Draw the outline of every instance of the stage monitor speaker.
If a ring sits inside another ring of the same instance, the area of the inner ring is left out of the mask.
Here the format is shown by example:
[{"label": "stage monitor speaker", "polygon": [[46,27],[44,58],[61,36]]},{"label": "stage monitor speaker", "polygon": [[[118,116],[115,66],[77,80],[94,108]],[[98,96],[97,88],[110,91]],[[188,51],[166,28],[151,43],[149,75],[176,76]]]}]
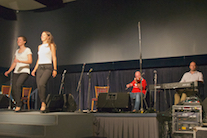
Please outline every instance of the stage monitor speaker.
[{"label": "stage monitor speaker", "polygon": [[0,108],[8,108],[9,104],[9,102],[10,98],[3,94],[0,94]]},{"label": "stage monitor speaker", "polygon": [[53,112],[58,111],[71,112],[75,111],[77,108],[76,103],[72,95],[70,94],[48,94],[46,101],[47,109],[46,107],[47,112]]},{"label": "stage monitor speaker", "polygon": [[207,128],[205,127],[204,127],[196,126],[198,127],[194,127],[193,130],[193,134],[194,138],[205,138],[207,134]]},{"label": "stage monitor speaker", "polygon": [[205,116],[207,116],[207,98],[206,98],[202,101],[201,105],[202,105]]},{"label": "stage monitor speaker", "polygon": [[99,112],[118,112],[127,111],[131,111],[131,102],[129,93],[123,93],[119,92],[121,93],[100,93],[98,99],[97,108]]}]

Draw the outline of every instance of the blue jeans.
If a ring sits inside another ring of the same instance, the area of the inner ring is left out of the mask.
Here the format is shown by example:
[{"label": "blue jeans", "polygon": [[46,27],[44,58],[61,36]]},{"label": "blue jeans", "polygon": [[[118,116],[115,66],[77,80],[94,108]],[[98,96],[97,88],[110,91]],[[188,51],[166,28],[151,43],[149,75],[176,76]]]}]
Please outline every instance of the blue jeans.
[{"label": "blue jeans", "polygon": [[135,100],[134,109],[138,111],[140,107],[141,97],[141,92],[135,93],[130,92],[130,96],[132,103],[134,98]]}]

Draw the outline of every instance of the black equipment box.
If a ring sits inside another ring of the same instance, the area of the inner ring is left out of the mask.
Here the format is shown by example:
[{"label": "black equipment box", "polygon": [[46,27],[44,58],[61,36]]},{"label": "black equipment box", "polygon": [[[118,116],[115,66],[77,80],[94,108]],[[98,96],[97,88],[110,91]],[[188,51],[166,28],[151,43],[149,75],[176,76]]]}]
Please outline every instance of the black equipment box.
[{"label": "black equipment box", "polygon": [[201,126],[202,122],[202,106],[200,105],[173,105],[172,112],[172,133],[189,133],[193,134],[193,128],[197,126]]},{"label": "black equipment box", "polygon": [[206,138],[207,134],[207,127],[194,127],[193,132],[193,138]]},{"label": "black equipment box", "polygon": [[[9,109],[7,108],[10,106],[11,106],[11,108],[12,110],[14,106],[15,106],[13,101],[6,95],[4,94],[0,94],[0,109],[3,108]],[[12,105],[10,105],[10,104],[11,104]]]},{"label": "black equipment box", "polygon": [[46,112],[57,112],[61,111],[66,112],[74,112],[77,108],[76,102],[75,101],[73,95],[69,94],[48,94],[46,101],[47,106],[46,110],[48,111]]},{"label": "black equipment box", "polygon": [[182,103],[186,105],[186,104],[189,105],[200,105],[201,103],[200,104],[200,99],[198,97],[194,96],[190,97],[187,97],[185,101]]},{"label": "black equipment box", "polygon": [[99,112],[116,112],[127,111],[131,111],[131,102],[129,93],[123,93],[119,92],[121,93],[100,93],[98,99],[97,108]]}]

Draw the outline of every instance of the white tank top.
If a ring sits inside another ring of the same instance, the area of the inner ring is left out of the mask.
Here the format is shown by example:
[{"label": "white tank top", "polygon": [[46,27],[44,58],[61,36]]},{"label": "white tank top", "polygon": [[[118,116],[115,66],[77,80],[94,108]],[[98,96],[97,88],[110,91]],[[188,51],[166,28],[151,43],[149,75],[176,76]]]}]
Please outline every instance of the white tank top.
[{"label": "white tank top", "polygon": [[38,64],[52,64],[52,53],[50,47],[49,48],[48,44],[42,44],[39,49],[38,54],[39,60]]}]

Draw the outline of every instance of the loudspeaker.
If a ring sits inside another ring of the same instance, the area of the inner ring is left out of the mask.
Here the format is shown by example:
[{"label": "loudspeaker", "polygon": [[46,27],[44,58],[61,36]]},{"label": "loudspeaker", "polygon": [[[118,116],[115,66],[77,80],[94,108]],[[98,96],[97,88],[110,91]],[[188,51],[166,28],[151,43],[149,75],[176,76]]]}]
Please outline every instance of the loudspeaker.
[{"label": "loudspeaker", "polygon": [[76,103],[73,97],[73,95],[69,94],[48,94],[46,101],[47,108],[46,109],[47,112],[61,111],[68,112],[74,112],[77,108]]},{"label": "loudspeaker", "polygon": [[194,126],[193,133],[194,138],[205,138],[207,134],[207,128],[206,127],[202,127],[199,126],[195,127]]},{"label": "loudspeaker", "polygon": [[3,94],[0,94],[0,108],[8,108],[9,104],[9,102],[10,98]]},{"label": "loudspeaker", "polygon": [[100,93],[98,99],[97,108],[99,112],[116,112],[127,111],[131,111],[131,101],[129,93]]},{"label": "loudspeaker", "polygon": [[58,111],[62,111],[63,109],[64,102],[63,98],[63,94],[48,94],[48,95],[46,99],[46,105],[47,105],[46,109],[49,113],[50,110],[51,112]]},{"label": "loudspeaker", "polygon": [[207,116],[207,98],[206,98],[202,101],[201,105],[202,105],[205,116]]}]

